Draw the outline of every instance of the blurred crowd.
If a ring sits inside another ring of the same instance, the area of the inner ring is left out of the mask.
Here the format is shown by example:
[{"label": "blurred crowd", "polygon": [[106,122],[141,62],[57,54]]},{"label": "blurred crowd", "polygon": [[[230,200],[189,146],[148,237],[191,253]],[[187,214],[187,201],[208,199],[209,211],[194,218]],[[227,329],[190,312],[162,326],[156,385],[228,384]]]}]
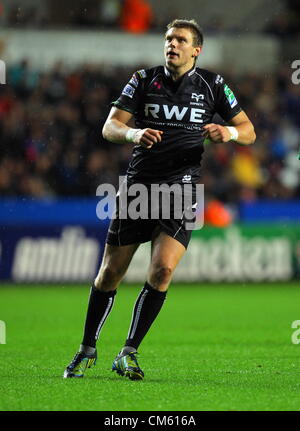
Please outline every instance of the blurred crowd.
[{"label": "blurred crowd", "polygon": [[[249,201],[254,201],[260,198],[275,199],[300,198],[300,163],[298,156],[300,145],[300,86],[292,83],[290,66],[282,66],[279,70],[271,74],[258,75],[250,74],[238,77],[234,77],[225,72],[224,76],[229,79],[230,86],[236,89],[235,93],[242,107],[250,118],[254,125],[257,137],[255,144],[247,147],[232,143],[210,146],[206,152],[204,163],[204,182],[206,190],[224,202]],[[220,183],[217,177],[221,178]]]},{"label": "blurred crowd", "polygon": [[[102,29],[119,30],[136,33],[142,33],[150,31],[162,31],[171,20],[178,17],[177,2],[173,2],[172,8],[165,8],[153,7],[151,0],[65,0],[63,3],[59,0],[23,3],[15,1],[6,3],[0,0],[0,23],[8,27],[18,29],[30,28],[41,29],[53,28],[74,29]],[[300,0],[281,0],[282,9],[269,19],[265,18],[265,25],[256,31],[270,34],[283,40],[289,38],[300,36],[299,22],[300,18]],[[225,21],[221,11],[214,14],[205,22],[201,21],[206,35],[231,33],[235,34],[247,31],[243,21],[238,24]],[[260,12],[256,10],[247,18],[256,21],[256,14]]]},{"label": "blurred crowd", "polygon": [[25,5],[19,2],[12,4],[5,9],[4,6],[0,0],[0,18],[5,15],[5,23],[7,27],[19,29],[22,28],[35,28],[39,29],[64,27],[64,29],[81,28],[96,29],[107,29],[122,30],[135,33],[142,33],[147,31],[156,27],[156,20],[154,20],[153,11],[150,3],[146,0],[65,0],[64,5],[58,0],[36,4],[33,3]]},{"label": "blurred crowd", "polygon": [[[73,70],[67,70],[63,63],[57,63],[50,72],[44,73],[35,70],[25,61],[8,69],[7,85],[0,86],[0,196],[52,197],[57,196],[95,196],[97,187],[100,183],[110,183],[117,186],[119,175],[124,175],[131,155],[132,144],[120,145],[109,143],[101,137],[101,130],[110,108],[110,102],[116,99],[134,70],[104,66],[86,65]],[[203,168],[203,178],[206,194],[226,202],[251,201],[261,198],[284,199],[300,197],[300,162],[297,157],[300,146],[300,85],[292,84],[290,67],[283,67],[272,74],[233,76],[226,70],[223,74],[227,82],[234,90],[241,104],[255,125],[257,140],[253,146],[245,147],[232,143],[206,146]]]}]

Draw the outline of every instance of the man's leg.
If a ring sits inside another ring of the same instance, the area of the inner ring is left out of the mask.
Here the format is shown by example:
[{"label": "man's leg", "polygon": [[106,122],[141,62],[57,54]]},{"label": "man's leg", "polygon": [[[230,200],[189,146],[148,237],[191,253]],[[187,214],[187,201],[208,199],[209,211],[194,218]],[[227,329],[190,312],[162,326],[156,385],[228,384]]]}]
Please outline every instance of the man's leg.
[{"label": "man's leg", "polygon": [[101,266],[95,280],[94,284],[91,289],[87,313],[82,344],[82,349],[90,347],[95,348],[96,342],[107,317],[112,308],[117,287],[124,276],[134,254],[138,247],[138,244],[122,246],[114,246],[106,244]]},{"label": "man's leg", "polygon": [[126,271],[139,244],[123,246],[114,246],[106,244],[101,266],[92,288],[91,287],[82,343],[78,352],[69,366],[65,369],[64,377],[82,377],[86,368],[94,364],[97,358],[96,349],[96,344],[101,330],[113,306],[115,293],[118,286]]},{"label": "man's leg", "polygon": [[144,375],[138,365],[134,354],[157,316],[165,300],[168,287],[175,269],[186,249],[180,242],[163,232],[160,232],[152,241],[151,261],[146,282],[136,301],[132,315],[132,319],[125,345],[113,363],[113,370],[132,379],[142,379]]},{"label": "man's leg", "polygon": [[134,309],[130,328],[126,342],[126,346],[131,346],[137,349],[159,312],[165,300],[168,287],[175,269],[186,250],[182,244],[164,232],[160,232],[152,244],[152,252],[151,261],[148,273],[147,281],[136,302]]}]

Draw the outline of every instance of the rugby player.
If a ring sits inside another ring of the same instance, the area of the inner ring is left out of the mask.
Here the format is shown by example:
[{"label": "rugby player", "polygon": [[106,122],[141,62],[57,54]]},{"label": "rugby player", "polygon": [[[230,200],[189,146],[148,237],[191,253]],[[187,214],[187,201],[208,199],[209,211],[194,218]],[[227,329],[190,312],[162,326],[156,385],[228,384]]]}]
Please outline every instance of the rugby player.
[{"label": "rugby player", "polygon": [[[201,182],[200,164],[206,138],[213,144],[234,141],[242,145],[253,144],[256,137],[252,123],[239,104],[234,94],[225,82],[222,76],[196,66],[196,61],[203,47],[203,33],[195,21],[176,19],[167,26],[164,49],[165,65],[135,72],[112,107],[102,131],[104,138],[115,143],[133,142],[133,153],[127,172],[127,184],[139,183],[148,186],[152,184],[196,184]],[[175,269],[187,249],[192,231],[185,228],[184,209],[182,218],[158,219],[123,219],[119,217],[120,195],[117,199],[116,217],[110,223],[102,264],[91,288],[83,338],[78,352],[64,372],[64,377],[83,377],[85,370],[95,364],[97,356],[96,342],[113,305],[117,288],[140,244],[151,240],[151,256],[145,283],[134,305],[132,318],[125,344],[113,361],[112,370],[133,380],[141,380],[145,376],[137,361],[137,350],[162,307]],[[228,126],[212,123],[212,117],[217,113],[224,119]],[[131,119],[135,120],[135,128],[127,126]]]}]

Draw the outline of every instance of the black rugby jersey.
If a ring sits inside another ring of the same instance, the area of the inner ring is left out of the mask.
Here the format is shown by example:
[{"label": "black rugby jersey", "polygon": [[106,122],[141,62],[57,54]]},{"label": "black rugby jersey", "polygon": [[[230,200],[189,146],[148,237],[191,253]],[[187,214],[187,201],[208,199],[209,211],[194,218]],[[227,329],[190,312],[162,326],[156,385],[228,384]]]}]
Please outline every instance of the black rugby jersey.
[{"label": "black rugby jersey", "polygon": [[217,113],[227,122],[242,110],[232,91],[225,83],[221,76],[209,71],[196,67],[187,72],[177,82],[173,81],[167,68],[163,66],[160,66],[135,72],[123,90],[119,98],[111,104],[120,109],[130,112],[134,115],[136,127],[141,129],[150,128],[163,131],[162,141],[147,149],[139,145],[134,145],[132,157],[127,172],[127,178],[129,182],[137,182],[145,184],[158,183],[197,183],[200,179],[200,167],[202,155],[204,148],[203,143],[204,139],[201,133],[202,127],[206,124],[211,123],[213,116]]}]

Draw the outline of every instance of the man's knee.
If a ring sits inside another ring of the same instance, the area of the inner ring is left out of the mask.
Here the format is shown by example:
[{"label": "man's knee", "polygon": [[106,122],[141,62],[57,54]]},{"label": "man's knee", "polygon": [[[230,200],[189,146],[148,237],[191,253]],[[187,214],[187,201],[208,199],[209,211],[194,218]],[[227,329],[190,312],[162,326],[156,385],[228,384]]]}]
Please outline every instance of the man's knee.
[{"label": "man's knee", "polygon": [[112,290],[117,287],[117,285],[120,281],[124,274],[124,271],[116,266],[103,266],[105,267],[101,267],[99,272],[95,280],[95,286],[97,289],[104,290]]},{"label": "man's knee", "polygon": [[172,276],[173,270],[170,265],[161,264],[157,264],[159,265],[154,265],[151,269],[150,275],[152,284],[154,288],[159,288],[159,286],[168,284],[170,281]]}]

